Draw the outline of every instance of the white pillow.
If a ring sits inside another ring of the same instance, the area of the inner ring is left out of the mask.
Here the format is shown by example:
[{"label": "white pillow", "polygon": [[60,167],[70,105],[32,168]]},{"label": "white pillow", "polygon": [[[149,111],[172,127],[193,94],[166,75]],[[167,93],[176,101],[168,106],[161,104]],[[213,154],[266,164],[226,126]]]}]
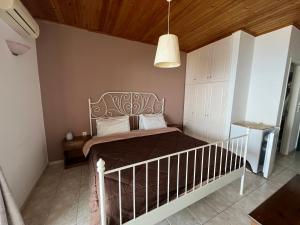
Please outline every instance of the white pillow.
[{"label": "white pillow", "polygon": [[154,129],[163,128],[167,127],[163,114],[143,114],[139,116],[139,129],[146,129],[146,130],[150,129]]},{"label": "white pillow", "polygon": [[161,114],[140,114],[139,117],[139,129],[141,130],[146,128],[144,128],[143,119],[145,117],[157,117],[159,115],[163,115]]},{"label": "white pillow", "polygon": [[111,134],[118,133],[126,132],[130,131],[130,129],[129,116],[120,116],[118,117],[100,118],[96,120],[97,136],[103,136]]}]

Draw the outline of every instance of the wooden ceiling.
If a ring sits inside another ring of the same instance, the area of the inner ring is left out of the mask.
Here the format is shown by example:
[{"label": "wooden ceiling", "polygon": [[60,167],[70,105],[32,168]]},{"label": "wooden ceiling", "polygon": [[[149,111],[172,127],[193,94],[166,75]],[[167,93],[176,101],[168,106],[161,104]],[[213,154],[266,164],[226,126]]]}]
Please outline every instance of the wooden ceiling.
[{"label": "wooden ceiling", "polygon": [[[292,24],[296,26],[300,26],[300,0],[173,0],[171,4],[170,32],[178,35],[180,43],[181,50],[188,52],[221,38],[229,35],[236,31],[241,29],[255,36]],[[128,39],[152,44],[156,44],[160,35],[166,33],[167,27],[167,2],[164,0],[21,0],[35,18],[43,19],[81,28],[96,32],[103,33]]]}]

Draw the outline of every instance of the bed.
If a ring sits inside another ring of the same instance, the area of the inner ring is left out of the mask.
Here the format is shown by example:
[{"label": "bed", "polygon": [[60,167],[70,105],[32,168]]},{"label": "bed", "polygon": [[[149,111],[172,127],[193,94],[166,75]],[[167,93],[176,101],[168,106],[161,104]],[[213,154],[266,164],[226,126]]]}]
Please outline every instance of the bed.
[{"label": "bed", "polygon": [[91,173],[91,224],[111,225],[130,224],[154,224],[186,207],[238,178],[241,178],[241,187],[240,191],[242,195],[246,162],[247,140],[247,134],[227,140],[210,143],[205,142],[186,135],[176,128],[164,128],[149,130],[138,130],[138,115],[145,113],[164,113],[164,100],[159,100],[155,94],[151,93],[129,92],[110,92],[103,94],[96,102],[89,99],[90,133],[94,133],[93,121],[98,118],[122,115],[130,115],[132,132],[114,134],[102,137],[95,137],[85,144],[84,149],[85,155],[89,155],[89,164]]}]

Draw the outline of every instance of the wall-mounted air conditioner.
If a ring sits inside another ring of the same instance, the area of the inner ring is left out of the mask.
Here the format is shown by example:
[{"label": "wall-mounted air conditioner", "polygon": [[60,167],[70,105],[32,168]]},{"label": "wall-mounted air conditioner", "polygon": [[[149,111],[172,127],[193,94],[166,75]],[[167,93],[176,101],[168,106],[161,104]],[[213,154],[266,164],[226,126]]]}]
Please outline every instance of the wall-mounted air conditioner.
[{"label": "wall-mounted air conditioner", "polygon": [[23,36],[28,37],[37,38],[39,35],[39,26],[22,3],[21,2],[20,0],[0,0],[0,17],[16,31]]}]

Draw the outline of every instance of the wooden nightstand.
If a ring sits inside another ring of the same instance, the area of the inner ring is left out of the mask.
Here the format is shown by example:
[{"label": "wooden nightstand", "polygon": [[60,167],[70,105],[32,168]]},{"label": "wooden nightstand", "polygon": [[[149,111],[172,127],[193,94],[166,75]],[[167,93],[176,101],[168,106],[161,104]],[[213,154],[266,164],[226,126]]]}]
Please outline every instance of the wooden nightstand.
[{"label": "wooden nightstand", "polygon": [[166,126],[171,127],[175,127],[182,131],[183,131],[183,125],[181,124],[169,124]]},{"label": "wooden nightstand", "polygon": [[87,162],[87,158],[83,155],[82,149],[84,145],[91,137],[90,135],[86,136],[75,136],[72,141],[67,141],[65,138],[62,143],[63,144],[64,152],[64,166],[66,169],[72,167],[80,165]]}]

